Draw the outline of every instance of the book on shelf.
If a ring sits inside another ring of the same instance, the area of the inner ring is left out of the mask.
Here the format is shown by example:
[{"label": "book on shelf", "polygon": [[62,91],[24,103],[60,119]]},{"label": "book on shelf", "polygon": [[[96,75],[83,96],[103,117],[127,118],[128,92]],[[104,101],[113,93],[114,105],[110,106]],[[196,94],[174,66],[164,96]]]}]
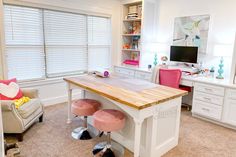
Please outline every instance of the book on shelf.
[{"label": "book on shelf", "polygon": [[128,13],[137,13],[138,9],[138,6],[136,5],[131,5],[133,6],[129,6],[128,11]]}]

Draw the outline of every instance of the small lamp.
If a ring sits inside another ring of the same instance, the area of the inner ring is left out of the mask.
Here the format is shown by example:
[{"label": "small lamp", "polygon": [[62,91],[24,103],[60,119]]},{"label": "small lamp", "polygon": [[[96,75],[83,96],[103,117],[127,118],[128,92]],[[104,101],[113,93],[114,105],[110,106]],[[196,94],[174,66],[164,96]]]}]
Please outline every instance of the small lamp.
[{"label": "small lamp", "polygon": [[224,71],[223,69],[224,65],[224,58],[222,57],[230,57],[232,54],[232,46],[230,45],[215,45],[214,48],[214,56],[221,57],[219,65],[218,74],[216,77],[218,79],[224,79],[223,75]]}]

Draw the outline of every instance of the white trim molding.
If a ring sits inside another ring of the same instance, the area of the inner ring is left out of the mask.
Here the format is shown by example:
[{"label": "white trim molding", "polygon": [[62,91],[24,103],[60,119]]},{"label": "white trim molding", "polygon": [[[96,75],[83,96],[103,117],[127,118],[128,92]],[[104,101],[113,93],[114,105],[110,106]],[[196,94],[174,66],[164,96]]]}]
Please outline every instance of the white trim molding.
[{"label": "white trim molding", "polygon": [[232,59],[231,73],[230,78],[230,83],[236,84],[236,76],[235,78],[236,74],[236,34],[235,36],[234,49]]}]

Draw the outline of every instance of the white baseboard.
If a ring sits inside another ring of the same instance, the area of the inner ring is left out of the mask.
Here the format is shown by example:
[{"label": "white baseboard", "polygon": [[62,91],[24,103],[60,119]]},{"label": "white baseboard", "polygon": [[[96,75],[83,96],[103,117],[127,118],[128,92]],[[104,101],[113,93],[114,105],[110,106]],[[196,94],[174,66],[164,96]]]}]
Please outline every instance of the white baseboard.
[{"label": "white baseboard", "polygon": [[[67,102],[68,96],[66,95],[61,95],[63,96],[52,97],[44,99],[41,99],[41,100],[44,105],[45,106],[49,106],[61,103]],[[73,100],[80,97],[81,96],[81,92],[75,92],[77,93],[73,93],[72,98]]]}]

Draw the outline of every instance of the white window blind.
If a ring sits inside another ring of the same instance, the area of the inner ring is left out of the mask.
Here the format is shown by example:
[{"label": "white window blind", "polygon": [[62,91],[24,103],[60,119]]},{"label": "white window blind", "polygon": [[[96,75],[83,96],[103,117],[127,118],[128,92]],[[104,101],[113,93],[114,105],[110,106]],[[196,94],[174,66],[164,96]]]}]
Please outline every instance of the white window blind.
[{"label": "white window blind", "polygon": [[89,70],[93,70],[99,67],[100,68],[110,68],[111,62],[110,64],[111,58],[110,50],[111,48],[111,25],[110,18],[98,17],[92,16],[88,16],[88,68]]},{"label": "white window blind", "polygon": [[6,53],[6,59],[8,70],[8,77],[11,78],[15,77],[19,80],[23,80],[43,78],[45,75],[44,51],[43,40],[42,14],[42,11],[39,9],[14,6],[4,5],[4,19],[5,31]]},{"label": "white window blind", "polygon": [[85,15],[74,14],[61,12],[52,11],[44,10],[44,24],[45,40],[46,52],[47,74],[49,76],[61,76],[67,74],[73,74],[78,73],[82,71],[87,71],[88,60],[87,45],[87,20]]}]

